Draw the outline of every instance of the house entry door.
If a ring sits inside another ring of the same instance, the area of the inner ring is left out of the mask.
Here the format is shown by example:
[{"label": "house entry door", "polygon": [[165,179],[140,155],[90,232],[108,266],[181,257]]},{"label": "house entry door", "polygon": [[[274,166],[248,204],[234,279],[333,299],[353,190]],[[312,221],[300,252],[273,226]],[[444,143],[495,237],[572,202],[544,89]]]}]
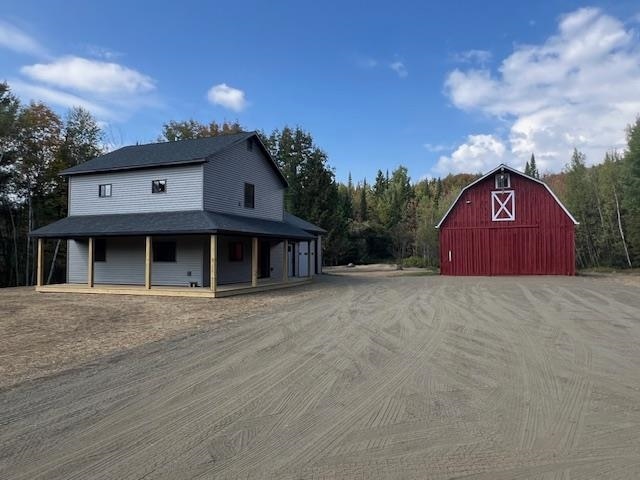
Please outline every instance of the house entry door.
[{"label": "house entry door", "polygon": [[270,241],[264,241],[260,241],[259,248],[258,260],[259,268],[259,278],[270,278]]},{"label": "house entry door", "polygon": [[298,242],[298,261],[299,269],[298,269],[300,277],[305,277],[309,275],[309,253],[308,249],[309,245],[308,242]]}]

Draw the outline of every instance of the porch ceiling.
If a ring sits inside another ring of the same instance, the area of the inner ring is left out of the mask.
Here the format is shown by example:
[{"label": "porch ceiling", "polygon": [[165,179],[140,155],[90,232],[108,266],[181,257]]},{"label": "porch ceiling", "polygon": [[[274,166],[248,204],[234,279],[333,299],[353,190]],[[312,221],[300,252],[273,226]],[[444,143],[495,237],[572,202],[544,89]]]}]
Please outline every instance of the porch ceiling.
[{"label": "porch ceiling", "polygon": [[246,235],[303,240],[314,239],[313,235],[287,221],[276,221],[201,210],[187,211],[122,214],[70,216],[31,232],[31,236],[37,238],[72,238],[118,236],[169,235],[202,234],[225,234]]}]

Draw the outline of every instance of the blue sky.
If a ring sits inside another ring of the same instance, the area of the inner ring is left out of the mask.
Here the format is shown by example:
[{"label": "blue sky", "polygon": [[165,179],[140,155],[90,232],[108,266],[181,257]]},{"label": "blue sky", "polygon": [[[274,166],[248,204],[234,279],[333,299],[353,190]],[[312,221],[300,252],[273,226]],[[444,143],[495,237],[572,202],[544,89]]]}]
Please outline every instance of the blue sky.
[{"label": "blue sky", "polygon": [[624,129],[640,112],[640,5],[630,1],[589,4],[567,1],[539,2],[438,2],[136,2],[22,1],[4,0],[0,20],[0,78],[7,80],[21,99],[41,99],[61,112],[78,103],[93,111],[105,125],[112,145],[154,141],[165,121],[193,118],[203,121],[238,120],[249,129],[271,129],[298,124],[311,131],[320,147],[326,150],[340,180],[351,172],[355,181],[374,178],[376,170],[406,165],[413,179],[461,171],[484,172],[502,161],[520,168],[533,151],[544,171],[557,171],[563,167],[573,146],[585,151],[589,162],[599,162],[606,150],[624,145]]}]

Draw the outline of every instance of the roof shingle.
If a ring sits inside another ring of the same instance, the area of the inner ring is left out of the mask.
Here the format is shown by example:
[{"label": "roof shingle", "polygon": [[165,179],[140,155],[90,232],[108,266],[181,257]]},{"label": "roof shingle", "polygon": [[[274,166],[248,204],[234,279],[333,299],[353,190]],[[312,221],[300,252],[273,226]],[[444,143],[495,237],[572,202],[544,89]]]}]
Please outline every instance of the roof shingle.
[{"label": "roof shingle", "polygon": [[283,222],[200,210],[187,211],[97,215],[86,215],[70,216],[31,232],[31,236],[37,238],[68,238],[112,236],[167,235],[230,233],[242,235],[256,235],[268,237],[286,238],[302,240],[313,239],[313,235],[287,221]]}]

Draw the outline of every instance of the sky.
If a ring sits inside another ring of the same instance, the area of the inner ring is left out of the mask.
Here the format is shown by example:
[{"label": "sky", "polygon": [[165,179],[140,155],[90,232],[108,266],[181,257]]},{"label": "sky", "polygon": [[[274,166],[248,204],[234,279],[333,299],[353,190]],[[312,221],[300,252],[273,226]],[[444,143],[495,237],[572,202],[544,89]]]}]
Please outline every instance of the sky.
[{"label": "sky", "polygon": [[625,148],[625,129],[640,113],[640,3],[624,0],[586,4],[572,1],[524,2],[503,1],[389,2],[312,1],[174,2],[113,1],[105,2],[4,0],[0,15],[0,76],[23,101],[42,100],[62,115],[75,104],[90,110],[105,128],[107,144],[113,147],[156,140],[167,120],[238,121],[248,130],[266,130],[298,125],[311,132],[318,146],[325,150],[338,180],[372,181],[378,169],[390,171],[403,164],[414,181],[461,172],[482,173],[503,162],[521,169],[534,152],[541,172],[558,172],[567,164],[574,147],[586,153],[588,164],[599,163],[607,151]]}]

